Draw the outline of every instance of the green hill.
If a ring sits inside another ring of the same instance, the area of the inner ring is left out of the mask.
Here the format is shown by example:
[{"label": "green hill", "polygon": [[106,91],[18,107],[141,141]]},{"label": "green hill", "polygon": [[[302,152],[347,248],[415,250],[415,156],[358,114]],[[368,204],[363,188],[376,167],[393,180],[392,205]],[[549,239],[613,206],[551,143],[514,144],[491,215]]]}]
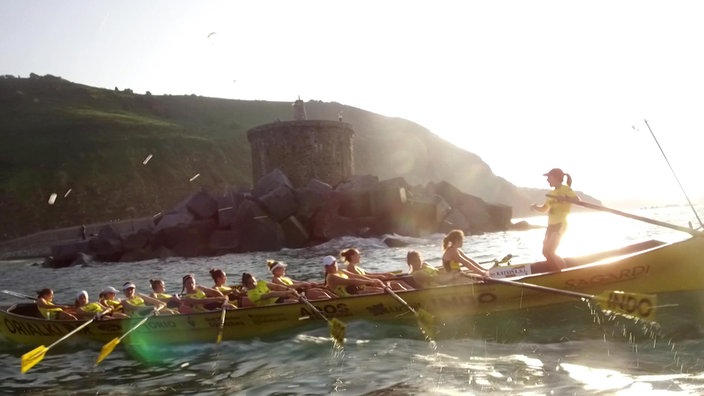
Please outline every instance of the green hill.
[{"label": "green hill", "polygon": [[[103,89],[73,83],[54,76],[38,76],[33,74],[28,78],[0,76],[0,217],[4,220],[0,226],[0,240],[9,239],[45,229],[148,216],[167,210],[202,186],[215,195],[237,187],[251,187],[252,181],[250,146],[245,134],[250,128],[277,120],[292,120],[291,102],[245,101],[189,96],[134,94],[128,89],[123,91]],[[512,205],[519,215],[531,200],[525,191],[496,176],[478,156],[458,148],[411,121],[383,116],[341,104],[311,101],[306,104],[308,119],[337,119],[339,111],[343,110],[344,118],[355,130],[354,142],[355,174],[375,174],[381,179],[402,176],[412,185],[445,180],[465,191],[491,202]],[[58,196],[55,204],[49,206],[48,199],[53,192]],[[144,166],[143,161],[151,154],[153,158]]]}]

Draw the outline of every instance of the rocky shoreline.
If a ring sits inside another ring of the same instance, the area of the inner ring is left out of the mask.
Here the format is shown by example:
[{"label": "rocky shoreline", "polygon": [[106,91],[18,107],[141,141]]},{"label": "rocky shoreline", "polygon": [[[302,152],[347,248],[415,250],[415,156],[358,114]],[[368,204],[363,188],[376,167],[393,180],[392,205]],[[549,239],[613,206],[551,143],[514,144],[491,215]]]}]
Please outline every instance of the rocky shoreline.
[{"label": "rocky shoreline", "polygon": [[[515,227],[511,224],[512,210],[509,206],[486,203],[482,199],[463,192],[447,182],[430,183],[425,186],[411,186],[401,177],[381,181],[374,175],[353,176],[333,187],[313,178],[303,188],[294,188],[285,174],[277,169],[260,179],[251,190],[232,191],[224,196],[214,197],[205,190],[196,192],[167,212],[145,222],[136,232],[124,233],[107,224],[89,238],[58,243],[51,246],[45,265],[55,267],[61,267],[83,262],[87,259],[109,262],[137,261],[175,256],[192,257],[254,251],[276,251],[282,248],[297,248],[315,245],[342,236],[377,237],[389,234],[420,236],[461,228],[466,234],[503,231]],[[399,241],[389,240],[387,244],[397,246]]]}]

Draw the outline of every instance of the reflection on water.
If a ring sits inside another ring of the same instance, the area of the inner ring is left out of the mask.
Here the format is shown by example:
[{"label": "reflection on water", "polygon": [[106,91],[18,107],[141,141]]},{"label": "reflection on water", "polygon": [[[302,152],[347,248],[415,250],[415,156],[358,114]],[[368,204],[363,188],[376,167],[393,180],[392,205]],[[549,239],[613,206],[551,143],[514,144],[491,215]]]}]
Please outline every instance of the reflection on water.
[{"label": "reflection on water", "polygon": [[[214,395],[233,394],[380,394],[605,394],[647,392],[694,394],[704,393],[704,340],[699,336],[701,328],[683,319],[696,318],[704,324],[704,300],[701,295],[684,296],[685,305],[659,310],[658,319],[674,325],[680,333],[663,336],[657,327],[619,317],[608,317],[594,307],[579,301],[563,305],[559,313],[535,310],[521,314],[495,315],[487,321],[447,323],[435,344],[426,342],[415,325],[382,325],[360,322],[347,323],[345,349],[334,349],[326,327],[299,333],[282,334],[272,339],[167,347],[151,346],[129,347],[121,345],[98,366],[93,365],[101,347],[100,343],[77,346],[69,342],[52,349],[40,363],[24,375],[19,373],[19,357],[33,347],[0,342],[2,394],[30,393],[35,394],[142,394],[161,395],[184,394]],[[269,277],[264,264],[267,257],[287,261],[289,275],[303,279],[321,279],[320,257],[354,245],[362,251],[363,266],[369,270],[404,270],[407,249],[419,250],[430,264],[439,264],[441,234],[425,238],[405,238],[411,245],[407,248],[388,248],[378,239],[342,238],[317,247],[268,253],[237,254],[211,258],[154,260],[140,263],[92,263],[85,266],[51,270],[34,265],[31,259],[3,263],[4,276],[0,281],[0,288],[28,294],[46,285],[55,288],[57,302],[70,302],[77,290],[86,289],[94,299],[104,286],[116,286],[133,279],[142,292],[148,289],[148,278],[165,278],[169,292],[179,292],[182,274],[194,273],[200,283],[211,285],[207,271],[212,267],[223,268],[234,282],[244,270],[262,278]],[[575,255],[616,247],[651,238],[670,241],[687,237],[674,231],[600,213],[574,213],[560,252],[564,255]],[[481,262],[513,254],[516,262],[539,260],[544,229],[469,236],[464,250]],[[689,208],[658,209],[657,217],[645,211],[636,214],[684,225],[692,215]],[[535,225],[545,218],[529,219]],[[1,301],[15,301],[4,294]],[[581,314],[592,311],[591,318]],[[659,303],[668,304],[667,297]]]}]

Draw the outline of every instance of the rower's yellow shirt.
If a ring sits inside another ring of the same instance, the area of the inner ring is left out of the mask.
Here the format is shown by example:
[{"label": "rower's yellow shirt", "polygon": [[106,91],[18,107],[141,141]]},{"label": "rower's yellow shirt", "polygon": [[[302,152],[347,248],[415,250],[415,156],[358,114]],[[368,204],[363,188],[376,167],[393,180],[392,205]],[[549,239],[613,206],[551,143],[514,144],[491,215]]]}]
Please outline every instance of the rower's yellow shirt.
[{"label": "rower's yellow shirt", "polygon": [[144,299],[139,296],[135,295],[130,298],[126,299],[125,300],[130,304],[136,306],[145,306],[145,302]]},{"label": "rower's yellow shirt", "polygon": [[257,306],[263,306],[275,304],[279,297],[262,298],[263,295],[270,293],[270,290],[266,281],[260,279],[257,283],[256,287],[247,291],[247,296],[250,300],[253,303]]},{"label": "rower's yellow shirt", "polygon": [[113,312],[124,312],[123,305],[122,307],[121,301],[112,299],[105,299],[100,301],[108,307],[113,309]]},{"label": "rower's yellow shirt", "polygon": [[362,268],[358,266],[354,266],[352,271],[349,272],[353,272],[356,273],[359,275],[366,276],[366,271]]},{"label": "rower's yellow shirt", "polygon": [[89,303],[79,308],[81,310],[84,312],[97,314],[103,312],[106,308],[102,305],[96,302],[92,302],[94,303]]},{"label": "rower's yellow shirt", "polygon": [[282,283],[287,286],[293,286],[294,283],[292,279],[288,277],[282,276],[277,279]]},{"label": "rower's yellow shirt", "polygon": [[[63,309],[58,307],[54,308],[46,308],[37,306],[38,309],[40,313],[43,318],[52,320],[56,318],[57,313],[63,311]],[[54,302],[50,302],[46,301],[46,304],[50,306],[55,306]]]},{"label": "rower's yellow shirt", "polygon": [[[344,297],[354,295],[350,293],[349,294],[348,289],[347,290],[348,285],[337,285],[333,290],[334,293],[339,297]],[[331,276],[337,276],[344,279],[349,279],[349,277],[346,273],[341,270],[338,270],[335,274],[331,274]]]},{"label": "rower's yellow shirt", "polygon": [[452,271],[460,271],[461,269],[461,264],[458,262],[454,260],[450,260],[449,263],[446,264],[449,264],[444,266],[447,267],[449,266],[449,270]]},{"label": "rower's yellow shirt", "polygon": [[163,300],[167,300],[172,298],[173,297],[171,294],[163,293],[157,293],[155,292],[154,294],[155,298],[156,298],[163,301]]},{"label": "rower's yellow shirt", "polygon": [[[571,202],[561,202],[554,198],[548,197],[545,202],[545,205],[549,207],[548,214],[548,225],[564,223],[566,224],[567,220],[567,216],[570,212],[571,206]],[[576,198],[577,196],[570,186],[565,185],[561,185],[553,190],[550,195],[569,198]]]},{"label": "rower's yellow shirt", "polygon": [[221,292],[225,295],[227,295],[233,292],[235,288],[224,285],[220,285],[222,286],[216,286],[213,288]]},{"label": "rower's yellow shirt", "polygon": [[[182,299],[186,298],[195,299],[205,299],[207,296],[203,290],[196,288],[194,292],[193,293],[189,293],[183,294]],[[192,303],[191,308],[196,312],[205,312],[209,311],[203,306],[205,305],[197,303]]]},{"label": "rower's yellow shirt", "polygon": [[416,282],[422,287],[426,287],[437,286],[438,283],[434,280],[438,276],[439,270],[433,267],[426,263],[423,263],[420,270],[411,272],[411,275]]}]

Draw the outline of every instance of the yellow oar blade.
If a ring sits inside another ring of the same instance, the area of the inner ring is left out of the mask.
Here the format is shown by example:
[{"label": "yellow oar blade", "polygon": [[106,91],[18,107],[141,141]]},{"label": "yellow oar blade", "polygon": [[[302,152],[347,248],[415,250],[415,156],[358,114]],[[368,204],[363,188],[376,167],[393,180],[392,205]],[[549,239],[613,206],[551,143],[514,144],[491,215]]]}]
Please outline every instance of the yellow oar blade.
[{"label": "yellow oar blade", "polygon": [[41,361],[44,357],[49,348],[42,345],[22,355],[21,360],[21,373],[25,373],[31,368]]},{"label": "yellow oar blade", "polygon": [[337,344],[342,345],[344,344],[345,333],[346,331],[346,326],[343,322],[336,318],[332,318],[329,322],[330,334],[333,339]]},{"label": "yellow oar blade", "polygon": [[419,327],[424,335],[429,339],[434,339],[436,334],[435,333],[435,319],[433,315],[421,308],[416,310],[415,314],[418,320]]},{"label": "yellow oar blade", "polygon": [[652,294],[647,294],[619,291],[605,291],[594,298],[602,310],[609,311],[622,315],[650,321],[655,321],[657,302],[657,296]]},{"label": "yellow oar blade", "polygon": [[221,332],[220,330],[217,336],[216,343],[217,344],[218,344],[222,342],[223,334],[222,330]]},{"label": "yellow oar blade", "polygon": [[102,347],[101,352],[97,359],[96,364],[97,365],[98,364],[106,358],[115,348],[120,342],[120,338],[114,338],[114,339],[107,343]]}]

